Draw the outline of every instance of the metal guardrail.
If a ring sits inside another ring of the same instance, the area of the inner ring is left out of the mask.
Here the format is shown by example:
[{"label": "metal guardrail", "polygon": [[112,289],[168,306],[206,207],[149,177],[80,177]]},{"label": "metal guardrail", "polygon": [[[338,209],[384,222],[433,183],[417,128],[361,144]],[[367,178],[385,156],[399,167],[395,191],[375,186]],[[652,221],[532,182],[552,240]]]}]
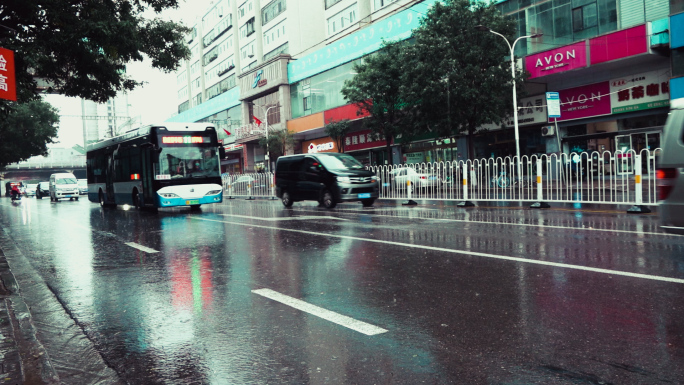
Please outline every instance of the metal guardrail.
[{"label": "metal guardrail", "polygon": [[[519,165],[516,157],[495,158],[460,161],[369,167],[381,180],[380,199],[421,200],[551,202],[641,205],[657,205],[656,175],[656,159],[662,149],[650,151],[601,152],[523,156]],[[223,175],[224,194],[230,197],[276,197],[273,182],[273,173]]]}]

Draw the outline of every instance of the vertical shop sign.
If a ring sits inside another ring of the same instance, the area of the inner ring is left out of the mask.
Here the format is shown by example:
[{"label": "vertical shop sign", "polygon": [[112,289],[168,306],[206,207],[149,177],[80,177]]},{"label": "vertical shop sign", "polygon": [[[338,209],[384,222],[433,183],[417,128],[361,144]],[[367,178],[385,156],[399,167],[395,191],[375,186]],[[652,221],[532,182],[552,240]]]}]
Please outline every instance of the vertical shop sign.
[{"label": "vertical shop sign", "polygon": [[616,114],[669,106],[670,94],[670,88],[669,84],[670,72],[668,68],[664,70],[647,72],[630,76],[612,79],[610,83],[612,113]]},{"label": "vertical shop sign", "polygon": [[4,48],[0,48],[0,99],[16,101],[16,85],[15,76],[14,55],[13,51]]}]

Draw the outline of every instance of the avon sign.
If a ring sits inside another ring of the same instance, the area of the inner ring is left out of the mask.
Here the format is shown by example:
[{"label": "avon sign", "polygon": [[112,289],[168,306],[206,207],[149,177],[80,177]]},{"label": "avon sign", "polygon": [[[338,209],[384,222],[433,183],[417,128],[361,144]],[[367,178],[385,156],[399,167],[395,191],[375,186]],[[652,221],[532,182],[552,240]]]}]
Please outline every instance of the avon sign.
[{"label": "avon sign", "polygon": [[525,58],[525,64],[527,71],[531,74],[530,78],[536,78],[587,66],[586,41],[582,41],[577,43],[552,50],[530,55]]},{"label": "avon sign", "polygon": [[[592,84],[559,91],[561,107],[561,117],[558,121],[572,120],[595,116],[606,115],[611,114],[611,106],[610,85],[608,81]],[[554,121],[550,118],[549,121]]]}]

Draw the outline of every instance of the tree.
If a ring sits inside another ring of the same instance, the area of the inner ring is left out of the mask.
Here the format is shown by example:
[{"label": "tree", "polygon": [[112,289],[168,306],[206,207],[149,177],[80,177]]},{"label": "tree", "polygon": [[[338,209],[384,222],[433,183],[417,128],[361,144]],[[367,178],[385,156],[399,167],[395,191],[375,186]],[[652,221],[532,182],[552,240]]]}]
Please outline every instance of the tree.
[{"label": "tree", "polygon": [[[493,5],[478,1],[460,0],[443,0],[432,7],[417,29],[413,31],[414,44],[407,48],[405,63],[406,76],[414,81],[406,83],[403,98],[417,104],[408,111],[412,126],[433,130],[440,136],[448,136],[460,133],[467,133],[469,138],[469,156],[474,157],[472,137],[476,129],[487,123],[500,123],[512,113],[512,80],[508,46],[500,36],[476,30],[474,26],[483,25],[505,36],[511,43],[515,36],[515,23],[505,18]],[[524,79],[522,72],[518,71],[515,80],[520,88]]]},{"label": "tree", "polygon": [[42,100],[35,100],[30,102],[14,105],[6,119],[0,119],[0,168],[3,168],[9,164],[25,160],[36,155],[47,155],[47,144],[53,143],[57,133],[57,125],[59,121],[58,110]]},{"label": "tree", "polygon": [[269,131],[268,141],[265,136],[259,139],[259,145],[265,150],[269,151],[270,160],[275,161],[279,157],[285,155],[287,152],[287,148],[294,145],[294,132],[283,129],[278,130]]},{"label": "tree", "polygon": [[[0,4],[0,45],[15,52],[15,66],[17,82],[18,103],[36,99],[36,77],[47,81],[57,93],[103,102],[115,96],[118,90],[131,90],[144,83],[126,74],[126,64],[133,61],[143,61],[143,54],[151,58],[152,66],[168,73],[177,69],[181,59],[187,59],[190,53],[184,42],[184,38],[189,29],[177,23],[156,18],[149,20],[142,17],[142,13],[150,9],[158,14],[165,9],[178,7],[178,0],[118,0],[100,1],[76,0],[67,2],[44,0],[3,0]],[[6,113],[8,102],[2,101],[0,107]]]},{"label": "tree", "polygon": [[392,163],[391,143],[399,135],[411,128],[405,124],[405,114],[401,109],[405,104],[402,100],[402,88],[405,82],[404,73],[406,69],[403,61],[405,46],[404,42],[383,42],[383,46],[376,54],[367,56],[362,63],[354,65],[354,69],[357,74],[351,80],[346,80],[341,91],[347,101],[354,104],[358,107],[357,115],[368,113],[368,117],[364,119],[364,124],[376,137],[385,138],[388,162]]},{"label": "tree", "polygon": [[335,142],[340,153],[344,153],[345,138],[349,131],[351,127],[349,118],[334,122],[331,118],[326,126],[325,124],[325,130],[326,134],[332,138]]}]

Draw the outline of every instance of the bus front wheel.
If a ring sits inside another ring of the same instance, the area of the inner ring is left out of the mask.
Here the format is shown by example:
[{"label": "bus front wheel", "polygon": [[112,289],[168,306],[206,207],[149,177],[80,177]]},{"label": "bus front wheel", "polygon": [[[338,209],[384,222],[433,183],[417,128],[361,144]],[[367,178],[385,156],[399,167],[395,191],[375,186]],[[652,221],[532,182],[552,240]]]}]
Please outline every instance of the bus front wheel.
[{"label": "bus front wheel", "polygon": [[197,204],[199,205],[190,205],[190,209],[193,211],[199,211],[201,205]]},{"label": "bus front wheel", "polygon": [[133,191],[133,197],[132,195],[133,204],[136,210],[140,210],[141,208],[141,206],[139,194],[137,189],[136,189],[134,190]]}]

